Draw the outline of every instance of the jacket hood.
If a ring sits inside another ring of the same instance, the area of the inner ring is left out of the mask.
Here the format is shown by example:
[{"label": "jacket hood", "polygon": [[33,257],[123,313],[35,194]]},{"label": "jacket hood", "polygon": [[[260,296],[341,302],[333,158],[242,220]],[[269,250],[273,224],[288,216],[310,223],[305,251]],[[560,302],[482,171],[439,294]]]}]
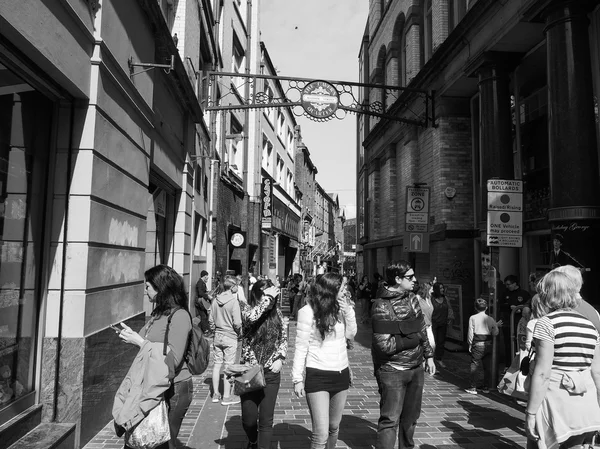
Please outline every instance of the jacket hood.
[{"label": "jacket hood", "polygon": [[237,295],[230,290],[229,290],[220,294],[216,297],[216,301],[218,305],[218,306],[222,307],[233,300],[237,300]]},{"label": "jacket hood", "polygon": [[411,291],[399,291],[390,289],[385,286],[381,286],[377,291],[376,298],[379,298],[389,300],[393,300],[400,299],[409,295]]}]

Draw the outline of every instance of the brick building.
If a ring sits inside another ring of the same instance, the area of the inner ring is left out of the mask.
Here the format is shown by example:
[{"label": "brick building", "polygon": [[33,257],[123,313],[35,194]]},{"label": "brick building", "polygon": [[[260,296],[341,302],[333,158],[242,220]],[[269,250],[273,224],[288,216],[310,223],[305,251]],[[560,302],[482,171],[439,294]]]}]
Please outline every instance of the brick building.
[{"label": "brick building", "polygon": [[[523,246],[514,248],[492,248],[492,261],[501,278],[515,273],[526,287],[529,272],[543,273],[551,268],[552,241],[559,232],[573,264],[593,271],[598,268],[593,248],[598,247],[600,209],[597,132],[598,125],[595,101],[600,88],[599,33],[600,13],[596,1],[566,1],[420,0],[372,0],[359,56],[361,82],[398,86],[434,92],[434,110],[429,109],[415,90],[403,90],[397,98],[380,89],[362,89],[363,103],[381,102],[383,108],[402,119],[424,118],[430,122],[427,127],[369,117],[359,117],[357,168],[357,227],[360,246],[359,261],[367,275],[381,270],[389,261],[402,258],[412,261],[420,280],[437,279],[453,286],[453,306],[462,318],[454,330],[454,338],[464,339],[464,321],[471,312],[471,298],[488,293],[481,274],[480,255],[486,251],[487,181],[492,178],[524,180]],[[406,188],[416,184],[430,188],[428,252],[412,252],[405,236]],[[588,279],[584,295],[597,302],[598,285]]]}]

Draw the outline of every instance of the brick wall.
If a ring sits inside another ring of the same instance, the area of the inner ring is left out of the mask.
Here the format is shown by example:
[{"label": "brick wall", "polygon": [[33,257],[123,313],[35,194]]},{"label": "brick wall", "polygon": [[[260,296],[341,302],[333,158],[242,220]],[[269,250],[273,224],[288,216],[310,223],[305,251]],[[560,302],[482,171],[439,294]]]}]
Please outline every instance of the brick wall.
[{"label": "brick wall", "polygon": [[449,13],[448,8],[448,0],[433,0],[432,9],[432,48],[434,53],[448,35],[448,17]]},{"label": "brick wall", "polygon": [[419,24],[412,24],[408,30],[405,37],[406,71],[406,84],[408,84],[417,74],[421,68],[420,43],[421,30]]}]

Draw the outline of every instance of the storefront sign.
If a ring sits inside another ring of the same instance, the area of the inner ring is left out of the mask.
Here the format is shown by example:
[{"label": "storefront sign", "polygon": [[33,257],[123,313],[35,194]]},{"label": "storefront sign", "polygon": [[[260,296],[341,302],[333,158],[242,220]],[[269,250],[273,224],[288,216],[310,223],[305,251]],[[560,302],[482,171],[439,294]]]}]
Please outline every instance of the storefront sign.
[{"label": "storefront sign", "polygon": [[302,91],[301,100],[302,106],[307,114],[316,118],[325,118],[329,117],[335,113],[339,104],[339,96],[335,87],[330,83],[323,81],[313,81],[304,87]]},{"label": "storefront sign", "polygon": [[273,197],[272,193],[273,193],[272,179],[268,178],[263,178],[261,188],[261,221],[262,229],[270,229],[272,225],[273,207]]}]

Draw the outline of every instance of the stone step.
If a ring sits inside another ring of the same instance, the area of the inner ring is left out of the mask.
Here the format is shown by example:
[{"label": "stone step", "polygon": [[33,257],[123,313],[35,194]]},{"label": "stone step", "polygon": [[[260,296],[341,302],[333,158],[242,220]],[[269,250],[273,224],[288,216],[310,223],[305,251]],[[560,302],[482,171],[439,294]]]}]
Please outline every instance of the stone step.
[{"label": "stone step", "polygon": [[75,424],[42,423],[33,429],[9,447],[8,449],[75,449]]}]

